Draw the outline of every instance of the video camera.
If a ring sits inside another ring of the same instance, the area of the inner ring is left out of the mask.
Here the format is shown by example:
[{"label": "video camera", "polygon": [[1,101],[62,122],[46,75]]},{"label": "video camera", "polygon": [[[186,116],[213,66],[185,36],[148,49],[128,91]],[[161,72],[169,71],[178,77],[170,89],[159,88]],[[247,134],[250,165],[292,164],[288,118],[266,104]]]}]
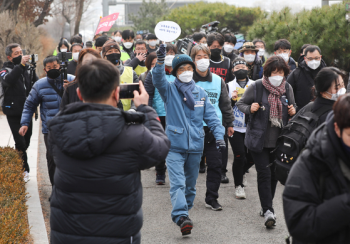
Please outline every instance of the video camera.
[{"label": "video camera", "polygon": [[214,32],[218,32],[218,28],[217,26],[221,23],[218,21],[214,21],[207,24],[203,25],[202,26],[201,28],[205,30],[203,31],[207,34],[213,33]]},{"label": "video camera", "polygon": [[67,70],[68,62],[71,58],[72,60],[72,53],[70,52],[59,52],[57,56],[60,62],[61,66],[61,77],[65,80],[67,80]]},{"label": "video camera", "polygon": [[192,48],[194,45],[198,45],[197,44],[193,39],[189,38],[185,38],[178,40],[177,45],[177,52],[185,54],[190,55]]}]

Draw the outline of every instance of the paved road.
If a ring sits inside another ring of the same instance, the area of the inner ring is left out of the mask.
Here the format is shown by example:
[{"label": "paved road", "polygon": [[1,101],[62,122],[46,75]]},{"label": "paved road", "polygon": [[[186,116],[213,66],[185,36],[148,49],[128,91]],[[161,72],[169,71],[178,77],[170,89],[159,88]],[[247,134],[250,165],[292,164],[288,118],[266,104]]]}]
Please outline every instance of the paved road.
[{"label": "paved road", "polygon": [[[251,169],[248,175],[248,187],[246,187],[247,200],[237,200],[234,196],[234,191],[233,178],[231,169],[233,156],[231,151],[229,155],[228,175],[230,183],[221,185],[219,193],[219,201],[223,208],[219,213],[205,208],[204,198],[206,189],[205,184],[206,177],[205,174],[200,174],[197,182],[197,196],[195,200],[194,207],[190,212],[190,216],[194,223],[194,228],[190,237],[186,238],[182,238],[179,228],[170,220],[171,206],[169,191],[169,182],[167,177],[165,186],[155,186],[155,172],[154,168],[142,172],[143,194],[143,201],[144,223],[142,230],[142,243],[151,244],[158,243],[163,244],[167,243],[172,244],[182,243],[235,244],[265,244],[269,243],[273,244],[284,243],[284,239],[288,234],[283,217],[281,195],[283,190],[283,186],[278,184],[274,205],[277,216],[277,228],[269,230],[265,228],[263,218],[259,216],[260,206],[257,190],[256,181],[256,174],[255,167]],[[44,215],[48,227],[49,224],[49,205],[48,198],[51,192],[51,188],[48,177],[45,154],[46,153],[43,136],[41,136],[39,144],[39,156],[38,173],[39,189],[41,196]]]}]

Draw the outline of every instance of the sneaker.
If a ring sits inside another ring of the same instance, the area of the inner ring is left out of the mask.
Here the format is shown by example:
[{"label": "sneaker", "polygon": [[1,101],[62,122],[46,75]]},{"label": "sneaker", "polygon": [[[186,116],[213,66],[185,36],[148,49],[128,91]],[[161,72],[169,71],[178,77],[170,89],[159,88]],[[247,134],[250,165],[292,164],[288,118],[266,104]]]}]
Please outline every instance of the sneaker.
[{"label": "sneaker", "polygon": [[206,168],[204,163],[203,167],[201,164],[200,166],[199,173],[205,173],[206,172]]},{"label": "sneaker", "polygon": [[209,208],[210,208],[215,211],[219,211],[222,210],[222,206],[220,205],[216,199],[214,199],[209,203],[210,204],[206,203],[206,207]]},{"label": "sneaker", "polygon": [[226,183],[224,184],[229,183],[229,180],[227,176],[225,175],[227,174],[222,174],[221,177],[221,183]]},{"label": "sneaker", "polygon": [[240,186],[238,186],[235,191],[236,198],[239,199],[246,199],[246,195],[244,189],[244,187]]},{"label": "sneaker", "polygon": [[191,234],[191,231],[193,227],[193,224],[192,219],[191,221],[189,217],[180,217],[180,219],[177,223],[177,224],[180,228],[181,232],[183,236]]},{"label": "sneaker", "polygon": [[243,180],[242,185],[243,183],[244,187],[247,187],[248,186],[247,181],[247,177],[245,173],[243,176]]},{"label": "sneaker", "polygon": [[25,171],[23,174],[23,178],[25,183],[27,183],[30,179],[28,171]]},{"label": "sneaker", "polygon": [[157,173],[156,178],[156,184],[159,185],[164,185],[165,183],[165,179],[166,175],[165,174],[163,175],[158,175]]},{"label": "sneaker", "polygon": [[276,221],[274,214],[275,213],[273,213],[269,210],[267,210],[264,215],[265,221],[265,225],[267,228],[271,228],[275,225]]}]

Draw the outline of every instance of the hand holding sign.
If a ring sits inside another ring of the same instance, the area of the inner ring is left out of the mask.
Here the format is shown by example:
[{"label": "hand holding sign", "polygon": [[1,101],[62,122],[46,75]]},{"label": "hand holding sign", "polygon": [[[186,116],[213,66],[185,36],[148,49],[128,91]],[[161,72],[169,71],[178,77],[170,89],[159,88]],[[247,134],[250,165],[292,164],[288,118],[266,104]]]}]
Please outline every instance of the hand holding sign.
[{"label": "hand holding sign", "polygon": [[170,42],[175,40],[179,37],[181,33],[181,29],[179,25],[177,23],[170,21],[162,21],[157,24],[155,28],[155,34],[159,40],[166,42]]}]

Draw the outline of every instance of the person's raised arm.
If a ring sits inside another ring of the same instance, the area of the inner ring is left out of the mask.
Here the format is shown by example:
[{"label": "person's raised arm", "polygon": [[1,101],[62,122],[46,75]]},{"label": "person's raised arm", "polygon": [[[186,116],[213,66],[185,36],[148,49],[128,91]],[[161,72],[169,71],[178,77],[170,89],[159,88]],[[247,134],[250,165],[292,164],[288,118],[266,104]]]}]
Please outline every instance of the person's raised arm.
[{"label": "person's raised arm", "polygon": [[161,44],[158,50],[157,51],[157,62],[155,66],[152,71],[152,80],[154,85],[158,90],[164,102],[168,101],[167,100],[167,93],[169,86],[169,84],[166,77],[165,68],[164,62],[166,54],[166,49],[164,44]]}]

